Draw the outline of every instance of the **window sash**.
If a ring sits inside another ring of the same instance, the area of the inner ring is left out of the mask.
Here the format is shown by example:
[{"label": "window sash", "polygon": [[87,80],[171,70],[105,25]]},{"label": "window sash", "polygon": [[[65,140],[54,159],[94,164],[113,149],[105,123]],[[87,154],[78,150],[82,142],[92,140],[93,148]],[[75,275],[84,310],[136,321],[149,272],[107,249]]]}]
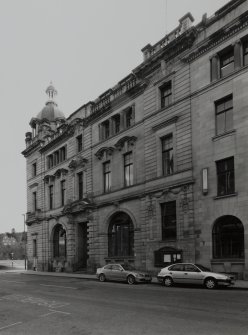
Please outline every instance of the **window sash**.
[{"label": "window sash", "polygon": [[104,192],[106,192],[110,191],[111,187],[111,175],[110,164],[111,163],[107,162],[103,164],[103,168],[104,182]]},{"label": "window sash", "polygon": [[166,107],[172,103],[172,93],[171,82],[166,84],[160,88],[161,100],[161,108],[162,108]]},{"label": "window sash", "polygon": [[81,200],[83,199],[83,173],[81,172],[79,173],[78,174],[78,199]]},{"label": "window sash", "polygon": [[161,139],[162,143],[162,167],[163,175],[165,176],[173,174],[174,170],[173,148],[173,136],[171,135],[169,135]]},{"label": "window sash", "polygon": [[170,201],[172,202],[168,202],[161,204],[162,227],[162,240],[171,239],[176,239],[177,237],[177,229],[176,210],[176,201]]},{"label": "window sash", "polygon": [[124,155],[124,184],[125,186],[129,186],[133,185],[133,160],[132,153],[128,153]]},{"label": "window sash", "polygon": [[53,209],[53,185],[50,185],[49,188],[49,208],[52,209]]},{"label": "window sash", "polygon": [[61,181],[61,205],[64,206],[65,202],[65,181]]},{"label": "window sash", "polygon": [[231,97],[219,103],[216,103],[216,134],[218,135],[224,133],[233,129],[233,102],[232,97]]},{"label": "window sash", "polygon": [[234,162],[233,158],[225,160],[224,160],[217,162],[217,195],[220,196],[231,194],[235,193],[235,185],[234,166]]}]

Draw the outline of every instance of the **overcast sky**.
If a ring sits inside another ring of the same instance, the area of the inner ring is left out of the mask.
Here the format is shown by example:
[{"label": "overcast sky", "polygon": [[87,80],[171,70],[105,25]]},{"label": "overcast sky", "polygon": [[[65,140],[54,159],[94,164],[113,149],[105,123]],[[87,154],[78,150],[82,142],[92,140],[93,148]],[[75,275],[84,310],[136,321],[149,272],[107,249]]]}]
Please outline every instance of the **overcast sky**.
[{"label": "overcast sky", "polygon": [[178,21],[186,12],[191,12],[195,20],[194,24],[198,23],[204,13],[211,15],[219,8],[228,2],[227,0],[166,0],[149,0],[0,0],[0,102],[1,130],[0,134],[1,174],[0,202],[1,206],[0,217],[0,232],[6,232],[14,228],[18,231],[23,231],[23,213],[26,213],[26,172],[25,159],[20,152],[25,149],[25,132],[30,131],[29,122],[43,107],[47,99],[45,91],[51,80],[58,92],[57,101],[60,108],[67,117],[83,104],[95,99],[102,93],[113,86],[132,71],[143,60],[141,50],[148,43],[154,44],[178,25]]}]

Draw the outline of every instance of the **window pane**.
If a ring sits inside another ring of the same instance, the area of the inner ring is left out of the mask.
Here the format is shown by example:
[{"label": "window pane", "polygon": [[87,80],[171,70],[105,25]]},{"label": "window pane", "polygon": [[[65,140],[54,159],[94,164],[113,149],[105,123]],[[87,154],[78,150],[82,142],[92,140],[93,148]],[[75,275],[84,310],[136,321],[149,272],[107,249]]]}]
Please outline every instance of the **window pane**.
[{"label": "window pane", "polygon": [[221,114],[217,114],[217,134],[219,134],[224,133],[225,129],[225,113],[219,113]]},{"label": "window pane", "polygon": [[162,224],[162,239],[175,239],[177,236],[177,232],[176,213],[176,201],[171,201],[173,202],[169,202],[162,204],[161,204]]}]

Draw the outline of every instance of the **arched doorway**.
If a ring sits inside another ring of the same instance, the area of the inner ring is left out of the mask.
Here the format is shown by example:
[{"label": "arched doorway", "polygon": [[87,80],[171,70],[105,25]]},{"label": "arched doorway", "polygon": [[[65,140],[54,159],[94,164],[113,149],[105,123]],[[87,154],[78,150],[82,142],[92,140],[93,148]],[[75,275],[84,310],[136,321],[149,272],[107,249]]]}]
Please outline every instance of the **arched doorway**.
[{"label": "arched doorway", "polygon": [[115,214],[111,218],[108,229],[108,257],[117,257],[134,256],[134,230],[133,223],[130,217],[127,213],[123,212],[119,212]]},{"label": "arched doorway", "polygon": [[64,228],[61,224],[57,224],[54,229],[53,238],[53,254],[54,258],[59,259],[66,259],[67,249],[66,251],[67,247],[66,230]]},{"label": "arched doorway", "polygon": [[218,218],[214,224],[212,232],[213,250],[213,259],[233,259],[235,258],[240,259],[244,258],[244,228],[242,223],[237,217],[228,215]]}]

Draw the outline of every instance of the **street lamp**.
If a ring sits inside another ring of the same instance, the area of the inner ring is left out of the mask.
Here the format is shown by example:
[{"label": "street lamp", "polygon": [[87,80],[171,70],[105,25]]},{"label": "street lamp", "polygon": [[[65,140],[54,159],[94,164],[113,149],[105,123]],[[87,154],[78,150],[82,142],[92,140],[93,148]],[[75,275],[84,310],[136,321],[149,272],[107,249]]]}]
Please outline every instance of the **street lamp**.
[{"label": "street lamp", "polygon": [[22,214],[24,218],[24,257],[25,269],[25,271],[27,266],[26,261],[26,243],[25,228],[25,222],[26,224],[25,220],[26,222],[25,218],[26,218],[25,214]]}]

